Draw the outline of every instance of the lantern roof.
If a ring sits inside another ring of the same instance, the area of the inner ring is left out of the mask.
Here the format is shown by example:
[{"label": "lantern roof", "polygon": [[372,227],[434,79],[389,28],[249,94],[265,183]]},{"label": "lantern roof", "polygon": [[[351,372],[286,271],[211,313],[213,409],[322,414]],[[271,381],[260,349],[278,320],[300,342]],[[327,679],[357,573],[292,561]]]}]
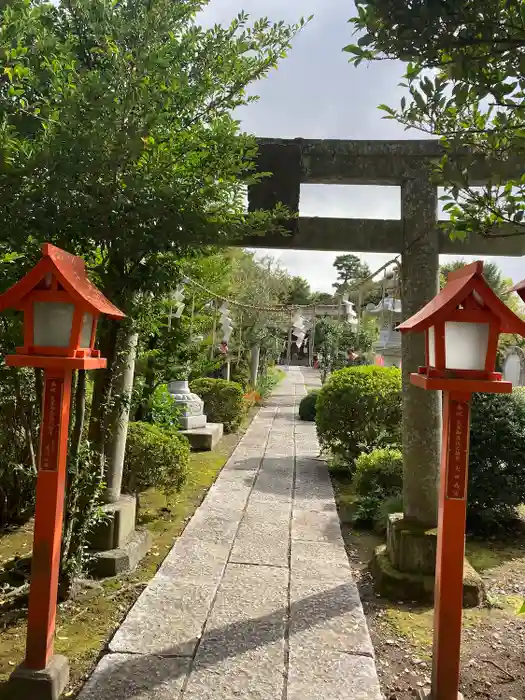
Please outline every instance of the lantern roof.
[{"label": "lantern roof", "polygon": [[500,332],[507,333],[525,334],[525,323],[508,307],[499,298],[491,288],[483,275],[483,261],[478,261],[448,274],[446,285],[431,301],[418,312],[398,326],[399,331],[410,331],[414,332],[427,330],[436,323],[446,322],[449,316],[470,297],[480,312],[486,311],[488,317],[496,316],[500,323]]},{"label": "lantern roof", "polygon": [[34,267],[19,281],[0,296],[0,310],[8,308],[18,308],[25,297],[36,288],[41,288],[41,283],[50,274],[54,275],[58,282],[74,301],[85,304],[94,314],[103,314],[111,318],[118,319],[124,318],[125,314],[109,301],[104,295],[89,279],[86,273],[84,260],[80,256],[75,256],[49,243],[44,243],[41,248],[42,257]]}]

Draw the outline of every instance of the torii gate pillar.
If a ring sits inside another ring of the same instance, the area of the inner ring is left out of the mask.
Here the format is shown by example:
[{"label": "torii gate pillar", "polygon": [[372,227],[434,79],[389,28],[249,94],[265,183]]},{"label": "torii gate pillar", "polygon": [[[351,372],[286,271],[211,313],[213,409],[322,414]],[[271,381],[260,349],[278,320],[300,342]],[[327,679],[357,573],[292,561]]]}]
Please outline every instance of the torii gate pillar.
[{"label": "torii gate pillar", "polygon": [[[425,578],[434,574],[437,542],[437,487],[440,459],[441,435],[441,392],[422,392],[410,382],[410,374],[423,364],[426,352],[423,334],[402,334],[402,377],[404,473],[403,512],[389,516],[387,528],[387,547],[376,550],[373,566],[378,590],[402,600],[404,591],[413,599],[425,597]],[[401,290],[403,318],[409,318],[430,301],[439,292],[439,232],[437,224],[437,185],[432,182],[429,168],[422,164],[418,170],[411,169],[401,184],[401,213],[403,228],[403,244]],[[418,591],[417,580],[422,586]]]}]

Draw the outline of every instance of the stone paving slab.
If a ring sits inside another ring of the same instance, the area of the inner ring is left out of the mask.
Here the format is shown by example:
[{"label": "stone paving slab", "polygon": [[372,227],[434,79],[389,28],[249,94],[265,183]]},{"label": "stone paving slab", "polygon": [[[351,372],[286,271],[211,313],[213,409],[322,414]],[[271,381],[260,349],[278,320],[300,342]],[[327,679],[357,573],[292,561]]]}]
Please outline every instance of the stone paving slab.
[{"label": "stone paving slab", "polygon": [[296,420],[296,411],[306,385],[315,385],[318,373],[291,367],[282,383],[255,418],[200,507],[109,645],[110,653],[103,657],[77,700],[303,700],[380,700],[380,692],[366,622],[341,535],[330,478],[325,463],[320,460],[315,425]]},{"label": "stone paving slab", "polygon": [[203,579],[199,581],[181,579],[168,579],[163,576],[156,576],[141,595],[110,643],[109,648],[114,652],[161,655],[192,656],[200,638],[219,584],[219,580]]},{"label": "stone paving slab", "polygon": [[323,652],[316,648],[294,646],[290,652],[290,667],[287,692],[287,700],[382,700],[374,661],[370,658],[350,655],[341,651],[328,650]]}]

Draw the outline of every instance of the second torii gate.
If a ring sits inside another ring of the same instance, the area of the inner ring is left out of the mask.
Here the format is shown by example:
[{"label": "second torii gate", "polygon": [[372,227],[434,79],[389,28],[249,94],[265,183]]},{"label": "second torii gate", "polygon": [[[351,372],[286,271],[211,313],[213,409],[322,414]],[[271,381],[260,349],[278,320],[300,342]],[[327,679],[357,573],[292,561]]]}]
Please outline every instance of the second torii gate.
[{"label": "second torii gate", "polygon": [[[438,193],[431,166],[443,156],[439,142],[431,140],[378,141],[288,140],[260,139],[258,170],[273,174],[249,189],[249,209],[272,209],[279,201],[298,214],[301,184],[394,185],[401,187],[401,218],[397,220],[351,219],[300,217],[285,223],[289,235],[276,234],[244,240],[239,244],[247,247],[402,254],[402,276],[401,287],[404,318],[410,317],[437,294],[439,286],[439,254],[490,256],[522,256],[525,252],[525,235],[502,238],[475,236],[464,242],[452,241],[445,230],[438,226]],[[424,361],[424,340],[416,335],[403,336],[402,352],[403,392],[404,516],[394,516],[390,519],[388,535],[388,559],[395,569],[411,573],[433,573],[436,546],[425,536],[437,523],[437,484],[440,456],[441,408],[439,392],[420,392],[410,384],[409,376]],[[468,165],[475,184],[485,182],[491,174],[489,167],[479,160]],[[524,170],[520,163],[510,163],[505,166],[511,172]]]}]

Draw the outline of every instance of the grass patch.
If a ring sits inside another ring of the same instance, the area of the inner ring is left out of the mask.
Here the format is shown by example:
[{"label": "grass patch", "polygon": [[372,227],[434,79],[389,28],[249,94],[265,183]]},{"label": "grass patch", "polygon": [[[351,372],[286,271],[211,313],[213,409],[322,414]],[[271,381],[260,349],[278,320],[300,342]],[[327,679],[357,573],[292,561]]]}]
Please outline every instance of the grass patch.
[{"label": "grass patch", "polygon": [[478,572],[482,573],[501,566],[506,563],[518,559],[525,559],[525,547],[516,546],[512,543],[493,542],[489,544],[475,540],[468,540],[466,547],[466,555],[470,563]]},{"label": "grass patch", "polygon": [[[133,573],[124,576],[90,583],[76,598],[59,606],[57,618],[56,652],[66,655],[70,660],[71,682],[65,697],[74,697],[97,660],[101,652],[129,609],[170,550],[236,446],[243,432],[225,436],[213,452],[191,454],[189,476],[187,482],[179,494],[168,504],[164,495],[152,489],[141,495],[140,524],[151,532],[153,537],[152,549]],[[25,653],[26,610],[0,615],[0,682],[5,681],[16,665],[22,661]],[[30,552],[32,533],[29,526],[16,531],[8,532],[0,537],[0,555],[2,563]],[[252,410],[242,425],[244,430],[248,426],[256,412]]]}]

